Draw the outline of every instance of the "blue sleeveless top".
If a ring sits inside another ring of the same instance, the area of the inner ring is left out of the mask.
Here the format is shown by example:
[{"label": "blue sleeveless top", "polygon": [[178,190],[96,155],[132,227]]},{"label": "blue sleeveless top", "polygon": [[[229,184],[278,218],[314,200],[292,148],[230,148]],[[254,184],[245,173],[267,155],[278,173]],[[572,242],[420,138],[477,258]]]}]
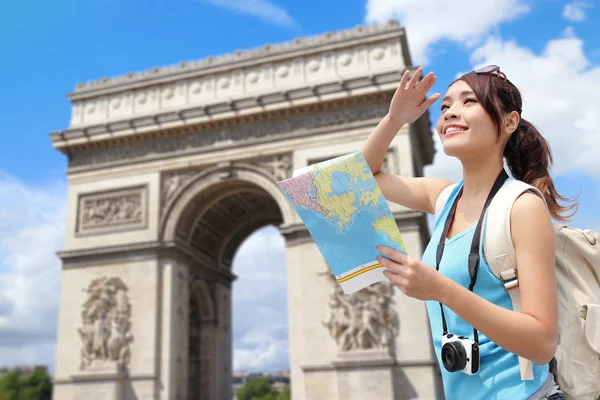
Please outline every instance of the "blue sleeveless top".
[{"label": "blue sleeveless top", "polygon": [[[542,386],[549,374],[549,364],[540,366],[533,363],[534,380],[521,380],[518,359],[516,355],[505,350],[488,339],[482,332],[478,332],[480,348],[480,372],[475,375],[467,375],[460,371],[448,372],[443,365],[441,358],[441,343],[443,332],[441,315],[439,303],[434,301],[426,301],[435,353],[441,370],[446,400],[456,399],[515,400],[527,399]],[[475,225],[447,240],[439,269],[440,273],[468,289],[470,281],[468,270],[468,257],[475,229]],[[492,272],[484,257],[482,255],[474,289],[474,293],[497,305],[512,310],[512,303],[510,297],[500,281]],[[452,205],[463,185],[462,180],[455,187],[435,223],[431,239],[422,257],[422,262],[434,268],[436,264],[436,250]],[[473,340],[473,328],[445,305],[443,306],[449,333],[461,335]],[[483,254],[483,236],[480,245],[480,254]]]}]

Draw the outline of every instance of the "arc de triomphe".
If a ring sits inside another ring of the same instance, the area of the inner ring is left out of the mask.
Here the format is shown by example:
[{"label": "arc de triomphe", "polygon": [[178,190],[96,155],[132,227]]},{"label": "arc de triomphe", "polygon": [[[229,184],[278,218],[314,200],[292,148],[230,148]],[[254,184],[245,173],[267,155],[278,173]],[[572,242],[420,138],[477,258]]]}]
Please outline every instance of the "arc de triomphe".
[{"label": "arc de triomphe", "polygon": [[[440,391],[439,374],[432,351],[425,305],[382,283],[351,296],[342,296],[310,235],[275,183],[290,176],[294,169],[356,150],[384,115],[404,69],[412,67],[404,30],[394,20],[386,24],[355,28],[142,72],[81,84],[68,96],[72,104],[72,117],[68,129],[50,134],[54,147],[68,156],[68,208],[64,249],[59,254],[63,264],[54,389],[55,399],[232,399],[232,338],[231,291],[235,277],[230,268],[236,249],[253,231],[270,224],[278,226],[286,244],[292,399],[435,399]],[[399,132],[387,156],[384,168],[406,176],[419,176],[434,155],[428,114]],[[429,237],[425,215],[391,205],[410,255],[420,257]]]}]

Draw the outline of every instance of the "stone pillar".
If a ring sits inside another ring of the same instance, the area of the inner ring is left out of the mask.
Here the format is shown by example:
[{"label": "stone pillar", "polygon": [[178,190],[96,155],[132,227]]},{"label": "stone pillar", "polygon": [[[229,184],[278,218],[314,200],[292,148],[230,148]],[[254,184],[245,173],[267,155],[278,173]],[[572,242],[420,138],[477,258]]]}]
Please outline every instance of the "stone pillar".
[{"label": "stone pillar", "polygon": [[93,400],[108,399],[157,398],[160,352],[158,344],[160,339],[159,321],[163,313],[159,311],[160,296],[159,269],[156,256],[139,254],[135,257],[106,259],[96,256],[83,256],[78,259],[73,258],[68,254],[63,254],[62,288],[61,292],[56,364],[53,397],[57,399],[78,399],[83,398]]},{"label": "stone pillar", "polygon": [[286,241],[286,257],[288,292],[288,314],[291,387],[293,400],[300,400],[316,398],[331,399],[337,399],[337,393],[335,375],[331,369],[324,371],[318,376],[314,376],[305,368],[316,365],[330,365],[337,355],[335,345],[321,321],[327,321],[327,306],[329,289],[327,280],[322,274],[327,272],[328,267],[317,247],[303,226],[294,228],[281,229]]},{"label": "stone pillar", "polygon": [[232,364],[233,360],[232,349],[232,333],[231,286],[219,282],[215,287],[215,292],[217,316],[216,323],[214,327],[215,333],[214,337],[215,341],[214,351],[216,363],[213,365],[218,366],[215,376],[217,392],[214,398],[221,399],[233,399]]},{"label": "stone pillar", "polygon": [[[360,297],[344,295],[316,245],[303,226],[283,229],[287,251],[289,330],[292,398],[297,399],[360,399],[372,397],[375,392],[378,399],[394,399],[394,369],[395,365],[393,332],[381,326],[368,326],[369,322],[364,322],[363,315],[380,315],[394,325],[393,316],[388,313],[391,309],[387,299],[391,296],[390,286],[379,286],[371,291],[364,291]],[[342,326],[334,322],[328,327],[328,323],[342,317],[348,325]],[[355,311],[350,315],[340,316],[347,308],[340,301]],[[377,390],[373,392],[373,385],[378,386]],[[380,341],[387,344],[381,347]]]},{"label": "stone pillar", "polygon": [[[292,398],[300,400],[317,398],[338,399],[362,399],[366,398],[389,399],[411,398],[433,400],[439,398],[439,375],[433,355],[426,311],[424,303],[407,297],[387,282],[372,285],[352,295],[344,295],[315,243],[302,225],[281,228],[286,241],[288,280],[288,308]],[[424,234],[418,215],[408,214],[399,218],[404,240],[410,255],[419,258],[422,250],[420,244]],[[351,309],[350,315],[343,311]],[[338,318],[346,321],[340,324]]]}]

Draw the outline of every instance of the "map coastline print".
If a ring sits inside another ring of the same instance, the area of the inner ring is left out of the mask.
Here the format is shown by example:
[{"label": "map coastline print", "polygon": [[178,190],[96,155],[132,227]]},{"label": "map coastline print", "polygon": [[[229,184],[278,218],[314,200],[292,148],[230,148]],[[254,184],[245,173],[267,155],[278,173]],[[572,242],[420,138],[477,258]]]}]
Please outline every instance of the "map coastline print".
[{"label": "map coastline print", "polygon": [[304,223],[335,277],[345,293],[350,294],[370,285],[387,279],[383,273],[384,267],[375,259],[380,254],[376,249],[376,245],[383,245],[407,254],[394,217],[363,156],[359,151],[296,170],[291,178],[278,182],[279,186]]}]

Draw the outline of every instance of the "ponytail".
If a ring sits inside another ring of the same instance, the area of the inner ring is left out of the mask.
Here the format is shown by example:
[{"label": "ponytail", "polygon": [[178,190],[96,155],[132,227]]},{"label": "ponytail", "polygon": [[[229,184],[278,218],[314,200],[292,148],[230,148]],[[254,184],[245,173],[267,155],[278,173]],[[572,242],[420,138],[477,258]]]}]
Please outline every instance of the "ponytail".
[{"label": "ponytail", "polygon": [[[557,192],[549,172],[553,161],[551,150],[548,143],[531,123],[521,118],[519,126],[512,134],[504,150],[504,156],[514,177],[539,189],[544,196],[551,216],[558,221],[566,221],[574,215],[579,206],[574,201],[577,196],[571,199],[560,196]],[[500,137],[503,115],[515,111],[520,115],[523,103],[520,91],[505,76],[489,74],[481,74],[470,72],[457,79],[466,82],[474,92],[478,100],[491,118],[497,129],[498,138]],[[558,203],[559,200],[574,203],[568,206],[563,206]],[[566,216],[562,214],[575,209],[572,214]]]},{"label": "ponytail", "polygon": [[[562,207],[557,200],[571,202],[575,200],[563,197],[557,193],[549,172],[553,159],[550,147],[547,141],[529,121],[521,119],[516,131],[511,136],[504,150],[504,156],[514,178],[536,187],[544,196],[551,216],[558,221],[566,221],[574,215],[578,207],[577,203]],[[563,214],[575,208],[572,214],[565,216]]]}]

